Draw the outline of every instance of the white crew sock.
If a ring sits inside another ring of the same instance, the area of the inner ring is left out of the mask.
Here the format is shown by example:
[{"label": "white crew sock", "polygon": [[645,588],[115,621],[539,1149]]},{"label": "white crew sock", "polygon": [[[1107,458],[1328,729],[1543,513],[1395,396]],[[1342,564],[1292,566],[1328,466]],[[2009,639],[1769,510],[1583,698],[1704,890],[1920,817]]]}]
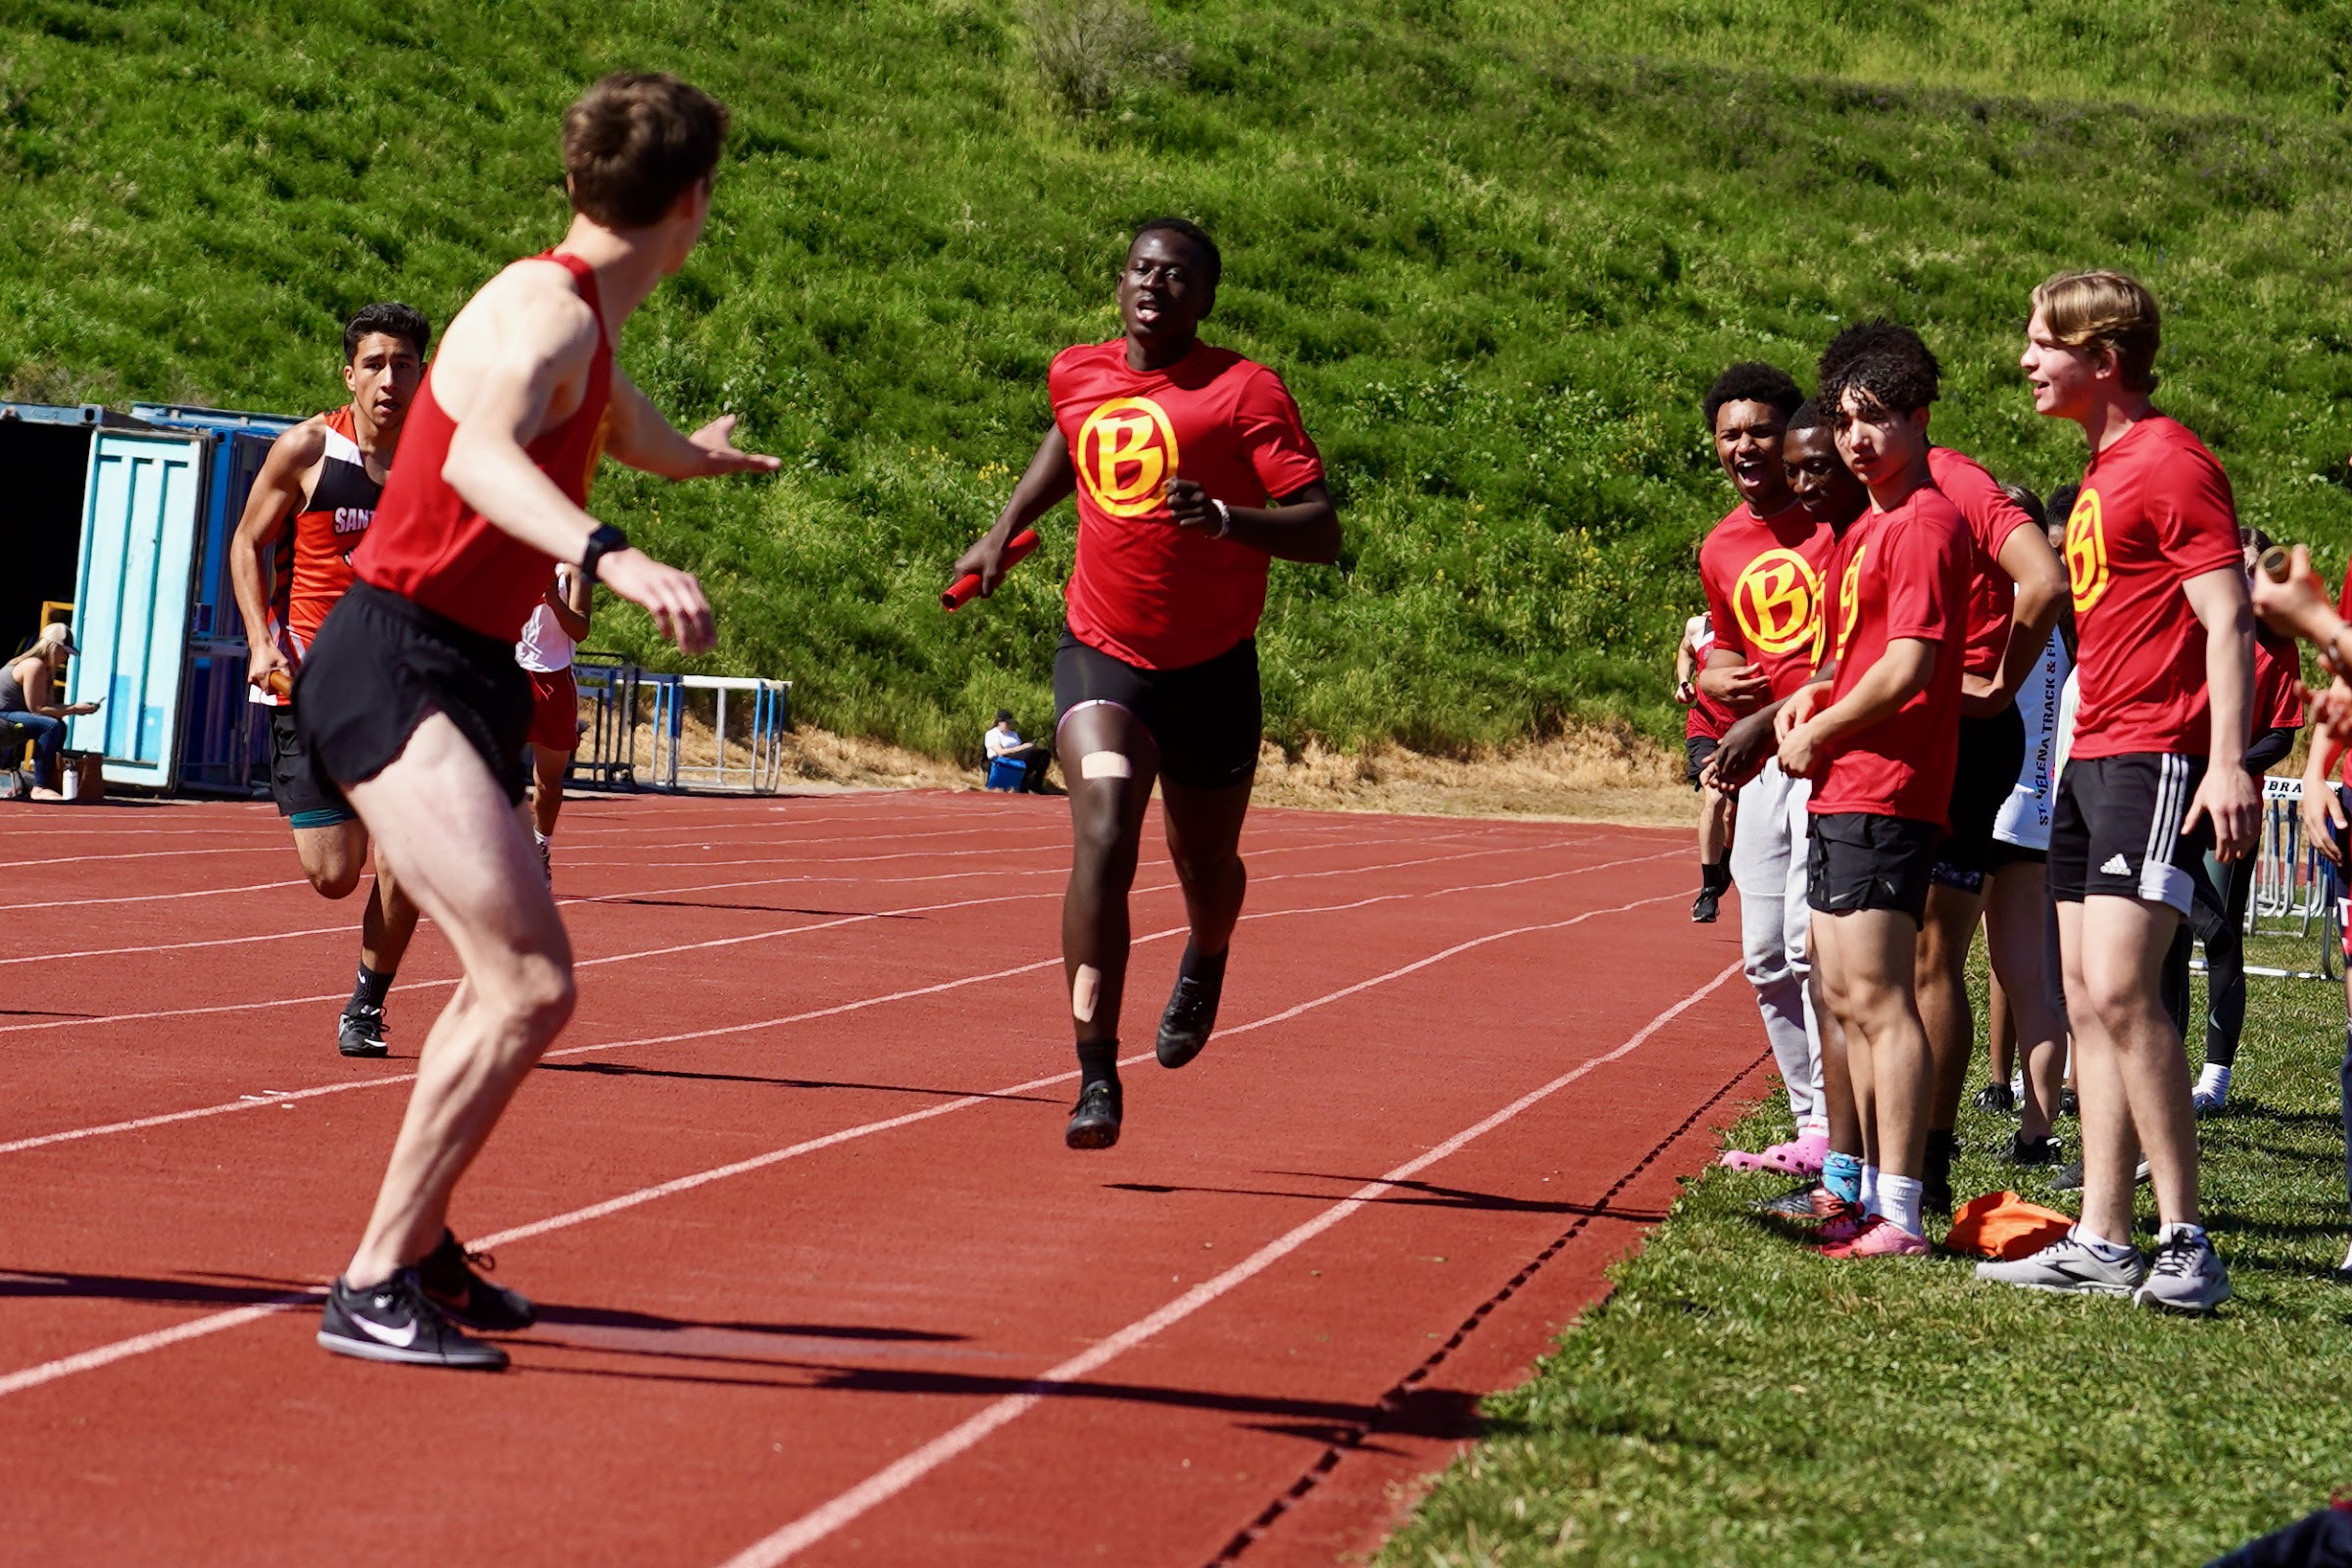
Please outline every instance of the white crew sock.
[{"label": "white crew sock", "polygon": [[2022,1098],[2025,1092],[2025,1076],[2022,1068],[2012,1073],[2009,1085],[2013,1095]]},{"label": "white crew sock", "polygon": [[1922,1179],[1883,1173],[1878,1179],[1879,1212],[1888,1221],[1914,1236],[1925,1236],[1921,1217],[1924,1184]]},{"label": "white crew sock", "polygon": [[2134,1250],[2132,1247],[2111,1242],[2078,1222],[2073,1228],[2073,1236],[2077,1241],[2100,1255],[2110,1258],[2118,1258]]},{"label": "white crew sock", "polygon": [[1865,1164],[1862,1181],[1862,1205],[1866,1213],[1877,1214],[1882,1213],[1879,1189],[1881,1178],[1879,1169],[1875,1165]]},{"label": "white crew sock", "polygon": [[2352,1273],[2352,1247],[2348,1247],[2347,1252],[2344,1261],[2339,1267],[2339,1272]]},{"label": "white crew sock", "polygon": [[2201,1225],[2179,1222],[2160,1224],[2158,1231],[2159,1245],[2176,1240],[2204,1240],[2207,1234]]},{"label": "white crew sock", "polygon": [[2231,1066],[2207,1063],[2202,1067],[2193,1093],[2223,1100],[2227,1099],[2232,1071]]}]

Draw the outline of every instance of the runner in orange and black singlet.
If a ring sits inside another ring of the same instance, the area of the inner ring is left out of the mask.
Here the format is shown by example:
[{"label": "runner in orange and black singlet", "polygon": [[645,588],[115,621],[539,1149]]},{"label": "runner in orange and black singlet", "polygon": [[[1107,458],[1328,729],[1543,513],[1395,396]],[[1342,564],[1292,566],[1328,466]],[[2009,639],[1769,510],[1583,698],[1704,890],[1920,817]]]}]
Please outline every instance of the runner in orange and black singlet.
[{"label": "runner in orange and black singlet", "polygon": [[1004,546],[1013,534],[1075,493],[1079,519],[1076,566],[1067,589],[1068,626],[1055,657],[1056,747],[1069,788],[1076,847],[1062,920],[1063,954],[1082,1086],[1064,1140],[1071,1149],[1106,1149],[1119,1138],[1118,1030],[1129,947],[1127,900],[1155,777],[1191,927],[1175,987],[1159,1022],[1154,1053],[1164,1067],[1184,1066],[1208,1042],[1247,881],[1238,847],[1262,733],[1255,638],[1272,558],[1326,564],[1339,555],[1341,531],[1318,454],[1284,384],[1271,369],[1197,340],[1213,305],[1221,263],[1215,243],[1194,223],[1169,218],[1145,224],[1133,238],[1117,287],[1123,337],[1064,350],[1048,372],[1054,422],[992,530],[957,563],[990,592],[1002,578]]},{"label": "runner in orange and black singlet", "polygon": [[[247,634],[251,701],[270,709],[270,788],[281,814],[288,818],[305,874],[319,893],[338,900],[355,890],[371,853],[367,831],[337,791],[318,779],[297,732],[291,688],[322,621],[355,581],[350,559],[371,523],[423,367],[431,329],[425,318],[408,306],[386,303],[366,307],[345,327],[343,376],[353,401],[296,425],[274,441],[246,502],[231,550],[232,579]],[[386,994],[416,922],[416,912],[379,855],[363,923],[361,958],[355,990],[338,1022],[338,1050],[346,1056],[377,1057],[387,1054],[383,1013]]]}]

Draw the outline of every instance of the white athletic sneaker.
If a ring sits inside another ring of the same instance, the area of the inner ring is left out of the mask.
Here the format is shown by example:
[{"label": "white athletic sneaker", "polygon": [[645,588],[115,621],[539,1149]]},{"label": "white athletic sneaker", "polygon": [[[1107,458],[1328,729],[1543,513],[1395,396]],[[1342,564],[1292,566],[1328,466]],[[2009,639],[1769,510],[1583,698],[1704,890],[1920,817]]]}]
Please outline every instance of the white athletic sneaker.
[{"label": "white athletic sneaker", "polygon": [[2177,1235],[2160,1243],[2154,1264],[2132,1298],[2135,1304],[2199,1315],[2210,1313],[2232,1297],[2227,1271],[2204,1234]]},{"label": "white athletic sneaker", "polygon": [[2130,1297],[2147,1279],[2150,1267],[2136,1249],[2112,1261],[2070,1234],[2026,1258],[2009,1261],[1988,1261],[1978,1264],[1975,1271],[1978,1280],[2056,1293],[2091,1293]]}]

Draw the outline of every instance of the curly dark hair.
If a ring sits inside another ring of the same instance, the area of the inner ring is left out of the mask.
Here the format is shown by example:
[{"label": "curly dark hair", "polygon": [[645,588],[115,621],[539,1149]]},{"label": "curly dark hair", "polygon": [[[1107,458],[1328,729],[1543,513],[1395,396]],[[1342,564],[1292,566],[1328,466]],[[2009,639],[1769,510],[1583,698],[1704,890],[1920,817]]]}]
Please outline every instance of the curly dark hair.
[{"label": "curly dark hair", "polygon": [[1824,393],[1834,392],[1840,410],[1850,393],[1860,412],[1907,414],[1929,407],[1937,397],[1937,381],[1932,358],[1874,349],[1844,364]]},{"label": "curly dark hair", "polygon": [[1712,433],[1720,409],[1731,402],[1749,401],[1770,405],[1786,416],[1793,414],[1804,402],[1804,395],[1790,375],[1776,366],[1760,362],[1740,362],[1726,368],[1713,382],[1701,406],[1708,429]]},{"label": "curly dark hair", "polygon": [[1826,408],[1836,410],[1842,398],[1850,370],[1865,358],[1891,362],[1902,368],[1912,389],[1924,384],[1928,391],[1918,402],[1896,405],[1875,398],[1883,407],[1902,412],[1932,404],[1938,396],[1940,366],[1918,332],[1881,317],[1840,330],[1824,350],[1816,367],[1821,390],[1816,395]]}]

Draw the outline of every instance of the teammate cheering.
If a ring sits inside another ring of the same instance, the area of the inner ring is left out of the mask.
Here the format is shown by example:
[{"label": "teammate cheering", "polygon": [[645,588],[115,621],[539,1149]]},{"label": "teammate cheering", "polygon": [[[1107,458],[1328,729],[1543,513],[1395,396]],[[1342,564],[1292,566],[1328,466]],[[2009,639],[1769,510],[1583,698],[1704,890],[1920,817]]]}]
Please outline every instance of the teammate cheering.
[{"label": "teammate cheering", "polygon": [[[2078,628],[2080,704],[2052,828],[2048,877],[2058,911],[2069,1019],[2074,1033],[2084,1180],[2081,1220],[2070,1235],[2026,1260],[1979,1265],[1979,1278],[2049,1290],[2129,1294],[2139,1303],[2202,1314],[2230,1298],[2228,1275],[2199,1221],[2196,1133],[2180,1035],[2159,1001],[2159,970],[2189,902],[2208,835],[2225,862],[2249,853],[2259,827],[2259,793],[2243,767],[2251,694],[2251,618],[2230,485],[2218,463],[2190,432],[2151,407],[2160,325],[2157,302],[2139,282],[2116,272],[2054,276],[2034,291],[2023,365],[2039,414],[2080,423],[2092,455],[2067,526],[2066,553]],[[2162,1222],[2152,1270],[2132,1243],[2134,1169],[2144,1151]]]},{"label": "teammate cheering", "polygon": [[[1936,1090],[1929,1121],[1924,1200],[1929,1211],[1950,1214],[1954,1129],[1974,1042],[1965,964],[1985,902],[1987,874],[1993,866],[1996,819],[2023,767],[2027,740],[2016,699],[2044,651],[2066,594],[2066,576],[2042,531],[1981,466],[1955,450],[1930,446],[1929,479],[1959,511],[1969,528],[1971,548],[1958,760],[1920,932],[1917,999],[1936,1065]],[[1929,385],[1939,383],[1940,366],[1917,332],[1882,318],[1844,330],[1826,347],[1818,367],[1823,388],[1834,386],[1846,365],[1872,352],[1909,362]]]},{"label": "teammate cheering", "polygon": [[1817,961],[1841,1036],[1866,1142],[1865,1211],[1838,1216],[1824,1232],[1834,1253],[1858,1257],[1925,1254],[1921,1181],[1935,1074],[1915,999],[1916,948],[1937,844],[1943,835],[1958,751],[1969,568],[1968,527],[1953,504],[1930,483],[1926,417],[1938,389],[1932,368],[1916,357],[1873,352],[1849,364],[1822,396],[1834,402],[1838,454],[1870,490],[1871,508],[1838,538],[1836,599],[1824,605],[1824,652],[1836,674],[1797,693],[1777,715],[1781,764],[1790,775],[1814,778],[1807,882]]},{"label": "teammate cheering", "polygon": [[[1796,502],[1783,460],[1788,420],[1804,400],[1791,377],[1776,367],[1753,362],[1732,365],[1713,382],[1702,407],[1718,460],[1740,498],[1700,546],[1699,570],[1717,640],[1697,682],[1702,693],[1741,712],[1792,696],[1813,672],[1813,628],[1827,559],[1836,546],[1832,525]],[[1770,760],[1769,730],[1743,720],[1717,755],[1718,787],[1739,789],[1731,872],[1740,895],[1743,962],[1788,1096],[1797,1134],[1792,1142],[1755,1153],[1734,1151],[1724,1160],[1738,1168],[1767,1167],[1804,1176],[1818,1173],[1828,1145],[1826,1112],[1819,1100],[1820,1045],[1808,980],[1804,858],[1808,787]]]},{"label": "teammate cheering", "polygon": [[1055,654],[1056,755],[1062,759],[1073,817],[1074,858],[1063,910],[1062,949],[1082,1084],[1064,1139],[1070,1149],[1108,1149],[1120,1134],[1119,1026],[1130,945],[1128,900],[1153,779],[1160,780],[1167,841],[1185,901],[1191,934],[1155,1038],[1159,1063],[1179,1068],[1200,1053],[1211,1034],[1247,880],[1237,847],[1252,785],[1262,725],[1254,632],[1263,609],[1270,558],[1324,564],[1337,560],[1343,536],[1318,454],[1284,384],[1272,370],[1197,339],[1214,305],[1221,256],[1208,234],[1183,219],[1156,219],[1135,232],[1116,288],[1123,337],[1062,351],[1048,371],[1054,421],[993,528],[956,563],[956,574],[978,573],[984,595],[1002,581],[1006,541],[1075,491],[1079,520],[1075,569],[1066,590],[1067,629]]},{"label": "teammate cheering", "polygon": [[[349,560],[370,523],[423,368],[431,328],[425,318],[408,306],[384,302],[364,308],[345,327],[343,377],[352,402],[295,425],[273,442],[249,493],[229,553],[232,579],[248,641],[251,701],[271,707],[271,790],[280,813],[289,819],[301,866],[316,891],[333,900],[355,890],[369,858],[368,832],[337,791],[315,776],[295,724],[289,687],[327,613],[354,581]],[[379,851],[363,924],[357,984],[338,1025],[338,1049],[345,1056],[379,1057],[387,1054],[383,1009],[387,993],[416,923],[416,910]]]},{"label": "teammate cheering", "polygon": [[495,1370],[508,1355],[457,1328],[514,1329],[534,1319],[529,1301],[481,1278],[445,1223],[452,1192],[524,1077],[572,1011],[574,993],[567,937],[515,808],[524,791],[519,761],[532,705],[514,640],[561,559],[651,612],[658,628],[691,654],[711,646],[711,614],[695,578],[653,561],[582,510],[599,453],[669,478],[773,469],[778,462],[733,449],[731,416],[681,437],[613,366],[614,334],[661,279],[683,266],[706,222],[727,114],[712,98],[665,74],[608,75],[567,110],[561,138],[574,219],[558,250],[509,266],[460,312],[422,387],[405,448],[355,565],[360,579],[320,629],[295,689],[299,733],[320,770],[340,787],[462,958],[466,978],[431,1030],[382,1186],[358,1250],[329,1292],[318,1340],[332,1351],[384,1360]]}]

